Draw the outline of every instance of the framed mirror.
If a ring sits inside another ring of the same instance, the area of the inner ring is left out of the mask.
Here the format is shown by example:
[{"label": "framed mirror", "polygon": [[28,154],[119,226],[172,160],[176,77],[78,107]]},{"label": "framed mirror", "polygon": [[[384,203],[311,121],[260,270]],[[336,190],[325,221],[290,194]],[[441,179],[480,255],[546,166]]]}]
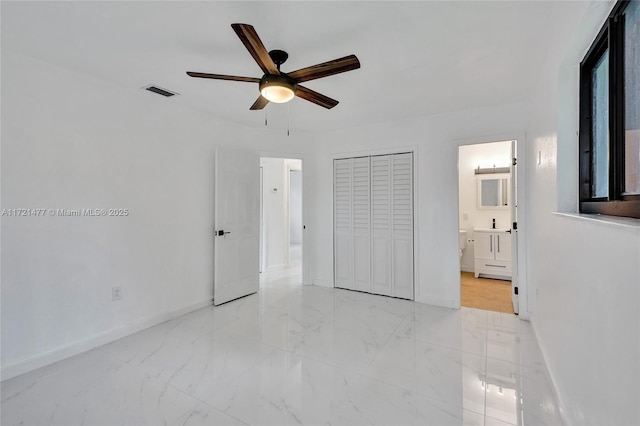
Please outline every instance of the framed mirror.
[{"label": "framed mirror", "polygon": [[492,175],[478,176],[477,195],[478,209],[507,209],[509,205],[510,181],[510,174],[494,174]]}]

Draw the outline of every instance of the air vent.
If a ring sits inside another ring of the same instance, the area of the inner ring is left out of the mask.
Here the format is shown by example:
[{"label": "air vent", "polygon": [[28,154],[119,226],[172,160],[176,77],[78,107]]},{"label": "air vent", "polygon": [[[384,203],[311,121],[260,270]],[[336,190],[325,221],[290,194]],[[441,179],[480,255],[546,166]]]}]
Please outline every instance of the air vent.
[{"label": "air vent", "polygon": [[149,86],[144,87],[144,89],[158,94],[166,97],[170,97],[178,94],[167,90],[154,85],[151,85]]}]

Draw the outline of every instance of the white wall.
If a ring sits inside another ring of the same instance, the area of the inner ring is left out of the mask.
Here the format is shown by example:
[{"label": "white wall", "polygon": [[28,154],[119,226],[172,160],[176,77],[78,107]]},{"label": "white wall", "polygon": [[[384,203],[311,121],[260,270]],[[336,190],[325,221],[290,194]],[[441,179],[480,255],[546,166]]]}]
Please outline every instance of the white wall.
[{"label": "white wall", "polygon": [[[594,38],[612,6],[612,2],[585,4],[586,15],[577,24],[567,23],[574,36],[555,46],[555,58],[548,64],[536,89],[528,135],[529,205],[529,280],[532,297],[532,321],[561,401],[561,411],[568,424],[640,425],[640,313],[640,223],[636,221],[606,221],[600,218],[553,213],[577,211],[578,87],[579,62]],[[538,152],[542,158],[538,165]]]},{"label": "white wall", "polygon": [[277,267],[283,267],[286,263],[286,245],[287,245],[285,229],[286,197],[287,193],[284,170],[284,160],[279,158],[261,158],[260,163],[263,169],[263,216],[264,224],[263,235],[264,241],[263,246],[264,250],[263,255],[265,271]]},{"label": "white wall", "polygon": [[302,172],[299,170],[294,170],[292,169],[289,175],[290,201],[289,214],[290,212],[290,245],[298,245],[302,244],[302,229],[303,225],[302,220]]},{"label": "white wall", "polygon": [[[297,159],[271,158],[262,157],[260,161],[263,171],[263,190],[264,248],[264,261],[265,269],[283,268],[289,264],[289,238],[290,230],[289,207],[290,203],[289,170],[301,170],[301,160]],[[297,218],[301,221],[301,217]]]},{"label": "white wall", "polygon": [[418,239],[415,268],[416,272],[416,301],[454,308],[459,307],[458,186],[458,145],[460,140],[487,136],[487,140],[505,140],[523,132],[527,115],[527,107],[524,103],[463,111],[435,116],[409,119],[403,121],[322,133],[314,135],[316,150],[313,156],[305,162],[305,182],[310,181],[309,193],[313,194],[312,205],[306,204],[310,213],[308,231],[312,241],[313,282],[318,285],[333,286],[333,243],[331,230],[333,226],[332,211],[332,182],[333,158],[369,153],[415,150],[414,161],[417,174],[416,184],[418,216],[415,221],[418,231]]},{"label": "white wall", "polygon": [[[301,131],[288,137],[281,130],[240,128],[182,106],[179,98],[167,99],[139,89],[114,86],[13,53],[3,39],[2,70],[2,208],[128,208],[128,217],[2,217],[2,375],[3,379],[94,346],[210,302],[213,278],[213,170],[215,145],[232,144],[259,152],[274,151],[304,156],[301,141],[308,139]],[[111,287],[122,286],[122,301],[111,302]]]},{"label": "white wall", "polygon": [[263,232],[264,244],[263,243],[264,250],[263,254],[265,270],[286,266],[287,261],[287,248],[288,242],[286,239],[286,219],[288,190],[285,177],[285,164],[284,159],[278,158],[261,158],[260,162],[263,169],[263,210],[264,228]]},{"label": "white wall", "polygon": [[458,173],[459,177],[459,217],[460,229],[467,230],[467,246],[463,253],[460,270],[474,272],[474,228],[490,228],[492,224],[492,219],[496,218],[496,228],[511,229],[510,208],[478,209],[478,178],[474,171],[478,166],[482,168],[499,167],[509,167],[511,158],[511,141],[504,141],[460,146],[459,151]]}]

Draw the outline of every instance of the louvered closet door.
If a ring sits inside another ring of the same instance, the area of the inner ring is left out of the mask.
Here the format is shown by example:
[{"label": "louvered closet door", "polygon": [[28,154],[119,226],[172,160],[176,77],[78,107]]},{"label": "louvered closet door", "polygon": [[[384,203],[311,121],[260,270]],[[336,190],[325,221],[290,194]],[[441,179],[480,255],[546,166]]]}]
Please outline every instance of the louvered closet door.
[{"label": "louvered closet door", "polygon": [[372,293],[392,296],[391,257],[391,155],[371,157],[371,204],[372,226],[372,242],[371,246],[372,262]]},{"label": "louvered closet door", "polygon": [[334,160],[334,250],[335,286],[348,289],[354,289],[353,274],[352,263],[353,265],[353,254],[352,199],[352,159],[342,159],[338,160]]},{"label": "louvered closet door", "polygon": [[392,278],[392,296],[402,298],[413,299],[414,295],[413,252],[413,184],[412,153],[391,155],[391,210]]},{"label": "louvered closet door", "polygon": [[335,283],[337,287],[402,298],[413,299],[413,179],[412,154],[396,154],[350,159],[334,160],[334,245]]},{"label": "louvered closet door", "polygon": [[370,247],[371,241],[370,218],[370,157],[354,158],[352,161],[352,197],[353,227],[353,281],[355,290],[367,292],[371,292],[371,282],[370,278],[371,270]]}]

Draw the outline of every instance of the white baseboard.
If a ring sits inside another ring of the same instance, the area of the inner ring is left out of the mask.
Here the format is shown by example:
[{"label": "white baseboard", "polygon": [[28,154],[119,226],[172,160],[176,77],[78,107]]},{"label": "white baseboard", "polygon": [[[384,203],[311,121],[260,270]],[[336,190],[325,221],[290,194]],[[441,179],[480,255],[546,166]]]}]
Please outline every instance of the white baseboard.
[{"label": "white baseboard", "polygon": [[461,265],[461,271],[463,272],[467,272],[474,273],[474,267],[472,264],[471,266],[465,265]]},{"label": "white baseboard", "polygon": [[328,280],[319,279],[315,279],[312,281],[312,285],[316,285],[319,286],[332,288],[334,287],[333,283]]},{"label": "white baseboard", "polygon": [[549,380],[551,381],[551,386],[556,400],[558,404],[558,409],[563,425],[571,425],[573,424],[570,420],[567,415],[568,412],[567,407],[558,391],[557,381],[551,369],[548,361],[548,357],[545,349],[539,338],[534,318],[532,317],[530,320],[538,345],[541,351],[544,362],[549,376]]},{"label": "white baseboard", "polygon": [[82,340],[77,341],[25,359],[8,365],[3,365],[0,370],[0,376],[2,381],[6,380],[87,351],[148,328],[212,304],[212,300],[208,299],[205,301],[199,302],[179,309],[149,318],[139,320],[135,323],[112,329]]},{"label": "white baseboard", "polygon": [[266,267],[262,272],[271,272],[282,271],[288,268],[289,265],[285,263],[282,264],[274,265]]},{"label": "white baseboard", "polygon": [[427,296],[423,296],[425,297],[420,297],[415,300],[418,303],[435,306],[453,309],[459,309],[459,307],[455,306],[452,300],[435,297]]}]

